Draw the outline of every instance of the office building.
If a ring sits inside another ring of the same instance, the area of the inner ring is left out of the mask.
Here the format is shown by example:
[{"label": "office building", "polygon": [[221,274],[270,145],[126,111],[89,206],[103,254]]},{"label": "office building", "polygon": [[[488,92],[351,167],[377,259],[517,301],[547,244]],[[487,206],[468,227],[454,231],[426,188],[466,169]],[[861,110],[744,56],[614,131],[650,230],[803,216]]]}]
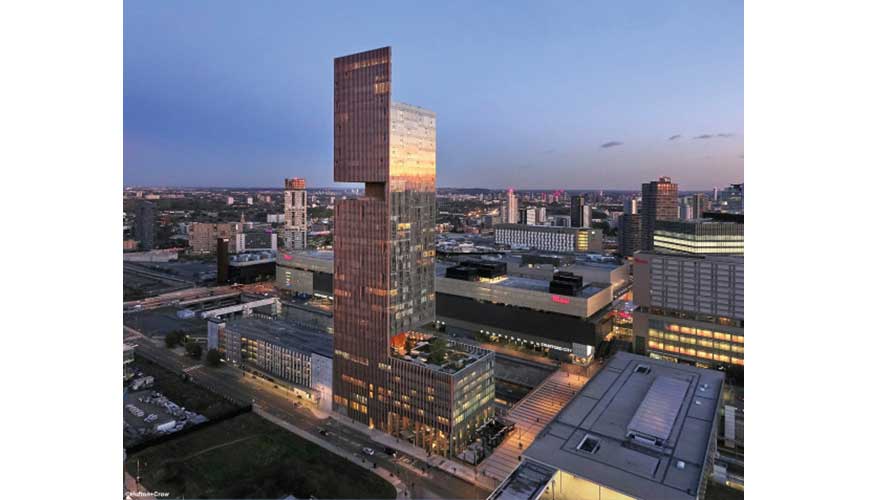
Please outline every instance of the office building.
[{"label": "office building", "polygon": [[252,229],[243,231],[236,234],[236,248],[238,252],[242,252],[264,250],[270,250],[277,253],[277,234],[268,228],[262,228],[260,229]]},{"label": "office building", "polygon": [[524,208],[519,209],[518,214],[518,223],[526,225],[534,225],[538,224],[537,215],[537,208],[529,206]]},{"label": "office building", "polygon": [[585,199],[582,195],[572,196],[571,205],[571,221],[572,227],[591,228],[592,224],[591,207],[585,203]]},{"label": "office building", "polygon": [[653,234],[657,220],[670,220],[678,218],[678,185],[673,183],[669,177],[660,177],[658,181],[642,184],[642,203],[640,208],[641,218],[641,250],[653,250]]},{"label": "office building", "polygon": [[618,251],[622,256],[627,257],[633,256],[635,252],[641,250],[641,214],[633,214],[625,213],[620,216],[619,222],[618,241]]},{"label": "office building", "polygon": [[305,180],[302,178],[285,179],[284,204],[284,219],[285,229],[284,233],[285,249],[304,249],[307,245],[307,197]]},{"label": "office building", "polygon": [[726,214],[734,218],[730,219],[725,217],[721,220],[706,218],[690,220],[661,220],[656,222],[654,237],[654,251],[690,254],[715,255],[744,255],[744,234],[743,215]]},{"label": "office building", "polygon": [[633,322],[636,352],[656,358],[708,367],[720,365],[744,365],[744,256],[704,255],[688,255],[653,252],[639,252],[635,254],[633,293],[637,307],[633,314]]},{"label": "office building", "polygon": [[495,228],[495,244],[504,245],[519,249],[529,248],[553,252],[600,252],[602,248],[602,230],[574,227],[569,228],[552,226],[536,226],[521,224],[497,224]]},{"label": "office building", "polygon": [[638,213],[638,200],[635,198],[631,198],[624,200],[623,207],[623,212],[626,214],[633,214],[633,215]]},{"label": "office building", "polygon": [[571,216],[561,215],[552,216],[552,225],[556,227],[572,227],[571,220]]},{"label": "office building", "polygon": [[224,238],[229,240],[229,252],[234,253],[238,252],[236,246],[237,242],[236,235],[243,230],[243,223],[211,223],[193,222],[189,228],[189,240],[190,252],[197,255],[208,255],[216,253],[216,242],[218,238]]},{"label": "office building", "polygon": [[720,372],[655,360],[619,351],[601,369],[546,427],[523,453],[520,466],[489,496],[487,500],[702,500],[713,468],[720,406],[725,376]]},{"label": "office building", "polygon": [[363,197],[338,201],[335,214],[334,344],[333,410],[360,423],[404,439],[439,455],[456,455],[472,439],[475,429],[494,415],[494,352],[448,342],[416,331],[418,326],[435,321],[435,207],[436,117],[430,110],[391,101],[391,49],[387,47],[338,58],[334,62],[334,178],[336,182],[365,182]]},{"label": "office building", "polygon": [[284,212],[279,214],[267,214],[267,220],[266,218],[267,223],[268,223],[275,224],[273,223],[283,224],[285,221],[285,216]]},{"label": "office building", "polygon": [[304,250],[292,252],[283,251],[277,260],[276,279],[275,285],[280,294],[287,295],[319,296],[326,298],[333,298],[334,256],[333,251],[317,250]]},{"label": "office building", "polygon": [[712,209],[725,212],[736,213],[744,213],[744,183],[739,184],[732,184],[718,193],[716,198],[717,200],[716,206],[712,206]]},{"label": "office building", "polygon": [[139,243],[140,250],[149,251],[154,248],[155,236],[156,231],[155,226],[155,204],[148,201],[143,201],[136,204],[135,211],[135,219],[134,223],[135,229],[134,234],[135,238]]},{"label": "office building", "polygon": [[501,206],[501,220],[505,223],[515,224],[519,221],[518,204],[518,199],[511,187],[507,192],[506,199]]},{"label": "office building", "polygon": [[333,354],[333,340],[331,334],[284,321],[252,317],[232,321],[210,320],[208,327],[208,344],[214,344],[226,360],[263,373],[288,384],[295,393],[316,403],[325,411],[330,411],[332,398]]},{"label": "office building", "polygon": [[230,206],[234,204],[235,202],[235,200],[233,196],[227,196],[226,201],[226,205]]},{"label": "office building", "polygon": [[691,208],[692,212],[690,219],[697,219],[701,218],[706,208],[706,202],[705,195],[701,193],[697,193],[687,197],[688,204]]}]

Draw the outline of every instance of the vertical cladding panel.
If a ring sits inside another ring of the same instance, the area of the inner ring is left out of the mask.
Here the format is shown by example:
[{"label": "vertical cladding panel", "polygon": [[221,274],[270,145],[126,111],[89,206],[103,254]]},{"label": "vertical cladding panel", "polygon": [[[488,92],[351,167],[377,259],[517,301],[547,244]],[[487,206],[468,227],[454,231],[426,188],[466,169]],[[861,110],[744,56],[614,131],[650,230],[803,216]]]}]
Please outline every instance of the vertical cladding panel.
[{"label": "vertical cladding panel", "polygon": [[[334,376],[335,394],[353,402],[355,393],[365,398],[369,397],[368,383],[373,383],[383,377],[376,365],[388,357],[388,295],[386,291],[388,284],[388,217],[386,203],[376,199],[365,198],[354,200],[345,200],[337,204],[335,232],[335,350],[345,353],[335,357]],[[368,416],[358,412],[353,412],[349,415],[364,423],[368,423]],[[364,386],[357,386],[349,382],[349,377],[364,382]]]},{"label": "vertical cladding panel", "polygon": [[335,79],[334,96],[335,113],[334,118],[334,179],[339,182],[387,182],[389,169],[389,133],[391,93],[391,48],[383,48],[334,59],[334,75]]}]

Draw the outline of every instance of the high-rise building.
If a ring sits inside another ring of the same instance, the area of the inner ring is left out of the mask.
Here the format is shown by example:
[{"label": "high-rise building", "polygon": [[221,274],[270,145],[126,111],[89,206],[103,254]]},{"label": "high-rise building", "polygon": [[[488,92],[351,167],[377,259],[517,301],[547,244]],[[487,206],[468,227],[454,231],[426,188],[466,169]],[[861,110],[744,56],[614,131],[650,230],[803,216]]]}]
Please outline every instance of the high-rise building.
[{"label": "high-rise building", "polygon": [[712,207],[723,211],[733,213],[744,213],[744,183],[739,184],[731,184],[726,188],[717,194],[717,207]]},{"label": "high-rise building", "polygon": [[624,214],[638,214],[638,200],[635,198],[629,198],[624,201]]},{"label": "high-rise building", "polygon": [[584,197],[582,195],[572,196],[571,207],[571,217],[572,227],[577,227],[590,228],[592,223],[591,216],[591,207],[585,203]]},{"label": "high-rise building", "polygon": [[629,257],[633,256],[635,252],[641,250],[641,215],[634,213],[625,213],[620,216],[619,222],[618,241],[618,250],[621,255],[625,257]]},{"label": "high-rise building", "polygon": [[219,224],[195,222],[190,225],[189,232],[189,244],[191,253],[202,255],[216,253],[217,247],[216,242],[218,238],[225,238],[229,240],[229,253],[237,253],[236,242],[237,242],[236,235],[243,230],[243,223],[219,223]]},{"label": "high-rise building", "polygon": [[229,205],[229,206],[234,204],[235,202],[235,200],[233,196],[228,196],[226,199],[226,204]]},{"label": "high-rise building", "polygon": [[744,256],[704,255],[686,255],[661,252],[640,252],[635,255],[633,292],[637,308],[633,313],[636,352],[660,359],[666,359],[706,367],[721,365],[744,365]]},{"label": "high-rise building", "polygon": [[391,49],[387,47],[334,59],[334,177],[336,182],[364,182],[364,196],[336,203],[335,234],[333,407],[338,413],[442,455],[455,455],[471,440],[475,429],[494,414],[494,353],[415,331],[418,326],[435,321],[435,206],[436,116],[432,111],[391,101]]},{"label": "high-rise building", "polygon": [[536,207],[528,206],[530,207],[520,208],[518,211],[518,223],[528,225],[537,225],[537,214]]},{"label": "high-rise building", "polygon": [[285,247],[288,249],[304,249],[307,245],[307,197],[305,180],[302,178],[285,179],[284,204],[285,217],[284,218],[285,228],[284,233]]},{"label": "high-rise building", "polygon": [[512,188],[509,188],[507,192],[507,199],[502,205],[503,212],[502,215],[502,219],[504,223],[516,224],[519,220],[518,207],[518,200]]},{"label": "high-rise building", "polygon": [[546,207],[536,207],[535,212],[535,224],[545,224],[547,221],[547,214]]},{"label": "high-rise building", "polygon": [[135,239],[139,241],[140,249],[148,251],[153,249],[154,245],[155,231],[155,207],[154,203],[148,201],[138,202],[135,208]]},{"label": "high-rise building", "polygon": [[689,196],[689,204],[692,209],[692,219],[697,219],[701,218],[705,210],[706,202],[705,195],[701,193],[697,193]]},{"label": "high-rise building", "polygon": [[654,251],[704,255],[744,255],[744,228],[742,215],[726,214],[720,219],[704,218],[689,220],[657,220],[654,235]]},{"label": "high-rise building", "polygon": [[669,220],[678,218],[678,185],[671,182],[670,177],[660,177],[658,181],[652,181],[648,183],[642,184],[642,205],[640,209],[641,217],[641,244],[642,250],[651,250],[653,246],[653,236],[656,220]]}]

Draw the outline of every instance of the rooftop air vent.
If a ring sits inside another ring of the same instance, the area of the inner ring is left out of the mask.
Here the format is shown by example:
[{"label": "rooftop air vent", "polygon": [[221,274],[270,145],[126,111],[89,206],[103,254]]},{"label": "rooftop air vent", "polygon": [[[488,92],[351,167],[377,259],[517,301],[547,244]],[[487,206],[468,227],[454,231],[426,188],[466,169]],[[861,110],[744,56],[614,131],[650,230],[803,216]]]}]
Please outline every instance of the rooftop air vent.
[{"label": "rooftop air vent", "polygon": [[685,467],[685,462],[683,461],[678,460],[676,464],[676,467],[681,470],[683,470]]},{"label": "rooftop air vent", "polygon": [[643,374],[645,375],[650,373],[651,369],[648,365],[647,365],[640,364],[635,367],[634,373]]},{"label": "rooftop air vent", "polygon": [[598,439],[588,434],[587,434],[580,443],[576,449],[592,454],[596,453],[600,446],[600,443]]}]

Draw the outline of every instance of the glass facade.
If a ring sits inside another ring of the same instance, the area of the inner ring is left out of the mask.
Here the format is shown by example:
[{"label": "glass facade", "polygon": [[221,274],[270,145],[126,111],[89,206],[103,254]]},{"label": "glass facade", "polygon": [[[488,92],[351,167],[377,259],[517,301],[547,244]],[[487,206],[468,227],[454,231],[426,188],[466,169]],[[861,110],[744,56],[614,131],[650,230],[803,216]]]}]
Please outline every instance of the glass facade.
[{"label": "glass facade", "polygon": [[[436,453],[449,454],[455,450],[453,430],[455,375],[390,356],[391,340],[435,319],[434,267],[435,263],[434,227],[435,223],[436,116],[433,112],[410,105],[391,102],[391,49],[387,47],[335,59],[334,177],[337,182],[365,182],[365,196],[340,202],[336,205],[334,245],[335,255],[334,297],[335,310],[334,410],[359,422],[402,437]],[[491,415],[491,400],[481,410]]]}]

